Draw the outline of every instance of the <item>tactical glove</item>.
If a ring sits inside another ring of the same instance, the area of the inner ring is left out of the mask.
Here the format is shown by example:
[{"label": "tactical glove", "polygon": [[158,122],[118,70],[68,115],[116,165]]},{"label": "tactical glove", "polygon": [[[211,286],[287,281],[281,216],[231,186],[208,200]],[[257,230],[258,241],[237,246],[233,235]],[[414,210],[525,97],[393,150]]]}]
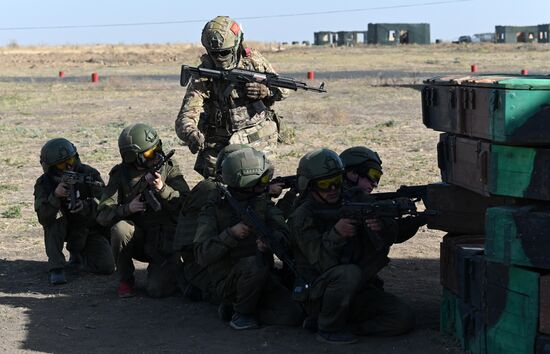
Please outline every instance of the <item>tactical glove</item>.
[{"label": "tactical glove", "polygon": [[196,154],[198,151],[203,149],[205,140],[204,135],[199,131],[195,131],[190,134],[189,134],[188,138],[189,142],[188,141],[188,146],[191,152],[191,153]]},{"label": "tactical glove", "polygon": [[265,85],[260,83],[254,82],[252,83],[247,83],[245,86],[247,97],[251,99],[255,99],[259,100],[265,98],[269,95],[269,88]]}]

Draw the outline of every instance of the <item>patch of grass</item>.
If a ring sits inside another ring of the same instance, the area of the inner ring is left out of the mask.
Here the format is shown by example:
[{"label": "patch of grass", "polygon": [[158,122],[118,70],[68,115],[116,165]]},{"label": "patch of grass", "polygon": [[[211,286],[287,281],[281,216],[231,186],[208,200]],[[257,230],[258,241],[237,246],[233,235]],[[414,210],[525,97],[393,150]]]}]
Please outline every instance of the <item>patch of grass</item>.
[{"label": "patch of grass", "polygon": [[292,127],[287,124],[283,124],[281,127],[280,131],[279,136],[280,143],[288,145],[292,145],[296,140],[296,130]]},{"label": "patch of grass", "polygon": [[19,205],[9,206],[4,212],[3,210],[2,214],[1,214],[3,218],[20,218],[22,217],[21,210],[21,206]]},{"label": "patch of grass", "polygon": [[0,191],[18,191],[19,189],[19,187],[15,185],[9,184],[2,184],[4,183],[0,184]]},{"label": "patch of grass", "polygon": [[9,157],[4,159],[3,160],[3,161],[7,166],[12,167],[20,168],[24,166],[27,160],[21,157]]},{"label": "patch of grass", "polygon": [[377,124],[376,127],[377,128],[382,128],[386,127],[388,128],[393,127],[397,124],[396,123],[393,119],[382,123]]}]

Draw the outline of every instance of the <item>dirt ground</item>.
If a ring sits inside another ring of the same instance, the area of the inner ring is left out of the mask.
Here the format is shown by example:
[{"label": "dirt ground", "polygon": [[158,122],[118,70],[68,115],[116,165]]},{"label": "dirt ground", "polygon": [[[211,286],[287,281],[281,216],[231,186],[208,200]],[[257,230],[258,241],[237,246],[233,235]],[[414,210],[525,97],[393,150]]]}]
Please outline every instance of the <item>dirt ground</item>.
[{"label": "dirt ground", "polygon": [[[460,352],[453,343],[439,335],[439,245],[443,232],[422,228],[413,239],[392,248],[392,262],[382,273],[387,289],[410,303],[417,315],[417,329],[411,333],[397,338],[365,338],[354,346],[338,347],[317,343],[311,333],[295,328],[270,327],[238,333],[218,320],[214,305],[187,302],[180,296],[159,300],[147,299],[142,290],[136,298],[120,300],[116,296],[117,276],[69,275],[69,284],[55,287],[48,285],[42,231],[34,213],[32,187],[41,170],[38,160],[40,147],[49,139],[63,135],[75,143],[83,161],[99,169],[106,180],[110,168],[119,161],[116,141],[124,125],[139,121],[149,123],[157,128],[165,145],[176,149],[176,156],[190,185],[194,185],[200,178],[192,169],[194,158],[178,141],[173,129],[184,92],[177,81],[152,79],[149,75],[171,75],[179,73],[180,64],[196,64],[201,51],[197,46],[144,46],[32,47],[0,48],[0,130],[3,144],[0,159],[0,352],[204,352],[209,353],[278,352],[445,353]],[[391,191],[403,184],[423,184],[440,180],[436,158],[438,134],[422,126],[420,92],[392,84],[419,83],[427,72],[468,72],[471,63],[477,63],[481,70],[516,73],[528,62],[530,71],[550,72],[546,46],[428,46],[345,48],[280,48],[274,45],[262,45],[264,53],[280,72],[304,72],[308,70],[337,72],[355,70],[369,70],[379,72],[375,77],[336,79],[326,82],[328,94],[297,92],[275,106],[287,123],[288,143],[280,145],[273,159],[277,175],[294,174],[300,156],[315,148],[325,146],[339,152],[352,145],[366,145],[380,152],[385,170],[380,190]],[[55,78],[61,69],[69,76],[88,77],[93,70],[112,79],[93,84],[86,81],[41,80],[18,82],[12,78]],[[416,73],[399,79],[383,73],[396,70]],[[145,264],[138,264],[138,286],[145,283]],[[148,79],[136,80],[141,74]]]}]

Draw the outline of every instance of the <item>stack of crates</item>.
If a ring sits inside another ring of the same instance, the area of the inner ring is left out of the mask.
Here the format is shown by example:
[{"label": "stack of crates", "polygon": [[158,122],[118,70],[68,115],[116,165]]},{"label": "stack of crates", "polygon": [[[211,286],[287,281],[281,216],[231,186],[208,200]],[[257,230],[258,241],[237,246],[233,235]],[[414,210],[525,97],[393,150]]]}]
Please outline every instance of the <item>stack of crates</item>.
[{"label": "stack of crates", "polygon": [[542,353],[550,354],[550,253],[550,76],[477,75],[461,77],[439,77],[425,81],[422,93],[423,121],[427,127],[442,132],[438,146],[438,162],[443,182],[428,186],[427,208],[440,213],[428,223],[428,227],[448,231],[441,245],[441,282],[444,287],[441,306],[441,332],[456,337],[463,349],[473,353],[502,354]]}]

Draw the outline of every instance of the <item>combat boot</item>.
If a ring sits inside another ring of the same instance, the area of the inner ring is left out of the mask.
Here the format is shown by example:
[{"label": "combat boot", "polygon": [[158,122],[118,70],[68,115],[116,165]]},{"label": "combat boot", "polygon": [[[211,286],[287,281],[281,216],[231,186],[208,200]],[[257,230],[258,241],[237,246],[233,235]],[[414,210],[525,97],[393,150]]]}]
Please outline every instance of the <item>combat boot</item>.
[{"label": "combat boot", "polygon": [[120,281],[120,283],[117,292],[119,298],[127,298],[132,297],[136,295],[135,290],[135,283],[133,279],[129,281]]},{"label": "combat boot", "polygon": [[67,283],[67,281],[65,275],[64,269],[60,268],[56,268],[58,269],[52,269],[50,272],[49,276],[50,284],[55,285],[59,285]]},{"label": "combat boot", "polygon": [[234,313],[231,319],[230,324],[231,327],[237,330],[255,329],[260,327],[257,321],[253,316],[236,313]]}]

